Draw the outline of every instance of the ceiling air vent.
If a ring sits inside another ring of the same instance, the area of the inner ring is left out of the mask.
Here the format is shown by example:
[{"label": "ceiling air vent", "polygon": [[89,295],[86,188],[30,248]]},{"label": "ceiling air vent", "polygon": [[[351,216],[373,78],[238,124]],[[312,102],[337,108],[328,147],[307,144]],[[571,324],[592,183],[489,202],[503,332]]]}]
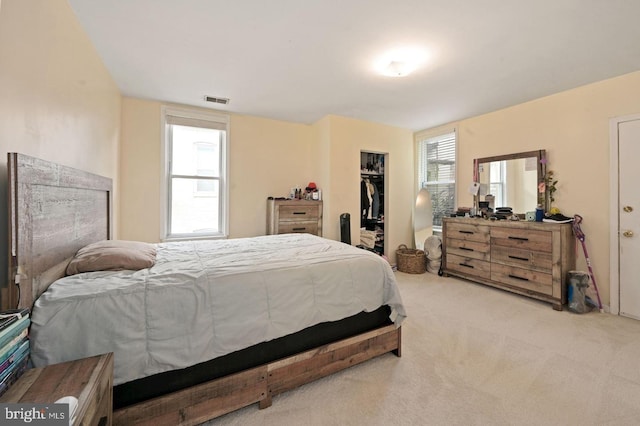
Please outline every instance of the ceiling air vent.
[{"label": "ceiling air vent", "polygon": [[204,99],[207,102],[216,103],[225,105],[229,103],[230,101],[230,99],[226,98],[215,97],[209,96],[205,96]]}]

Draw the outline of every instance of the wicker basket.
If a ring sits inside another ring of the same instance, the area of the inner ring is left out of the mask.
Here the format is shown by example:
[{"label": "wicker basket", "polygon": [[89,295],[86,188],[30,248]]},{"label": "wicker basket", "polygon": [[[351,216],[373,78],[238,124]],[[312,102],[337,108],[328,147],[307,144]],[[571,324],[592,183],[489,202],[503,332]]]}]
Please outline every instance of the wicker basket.
[{"label": "wicker basket", "polygon": [[396,251],[397,265],[398,270],[401,272],[416,274],[421,274],[426,272],[426,256],[424,251],[415,249],[409,249],[405,244],[401,244]]}]

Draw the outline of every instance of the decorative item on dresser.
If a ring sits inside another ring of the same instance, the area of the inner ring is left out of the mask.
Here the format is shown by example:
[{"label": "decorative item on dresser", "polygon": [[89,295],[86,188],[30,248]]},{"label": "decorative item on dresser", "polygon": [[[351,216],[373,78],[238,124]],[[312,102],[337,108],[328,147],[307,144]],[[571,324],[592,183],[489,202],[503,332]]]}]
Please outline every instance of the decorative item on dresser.
[{"label": "decorative item on dresser", "polygon": [[267,198],[267,235],[290,233],[307,233],[322,236],[322,201],[312,200],[281,199]]},{"label": "decorative item on dresser", "polygon": [[575,268],[575,238],[573,237],[571,224],[530,222],[526,221],[492,221],[481,219],[457,218],[443,218],[443,271],[445,275],[455,276],[478,282],[551,303],[554,309],[562,311],[562,305],[566,303],[566,288],[567,272]]}]

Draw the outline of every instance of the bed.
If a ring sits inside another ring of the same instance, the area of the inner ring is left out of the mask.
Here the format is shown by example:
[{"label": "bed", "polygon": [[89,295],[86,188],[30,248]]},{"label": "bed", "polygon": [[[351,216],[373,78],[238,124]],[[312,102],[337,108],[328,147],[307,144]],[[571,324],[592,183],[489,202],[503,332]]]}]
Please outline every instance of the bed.
[{"label": "bed", "polygon": [[114,424],[196,424],[256,402],[263,408],[270,406],[274,395],[388,352],[401,356],[401,323],[406,315],[389,265],[377,255],[344,244],[309,235],[281,235],[217,241],[191,241],[155,244],[156,258],[153,266],[135,271],[96,271],[64,277],[67,265],[81,247],[111,238],[112,187],[110,179],[12,152],[8,157],[10,190],[11,254],[9,299],[15,305],[32,308],[32,354],[36,366],[114,351]]}]

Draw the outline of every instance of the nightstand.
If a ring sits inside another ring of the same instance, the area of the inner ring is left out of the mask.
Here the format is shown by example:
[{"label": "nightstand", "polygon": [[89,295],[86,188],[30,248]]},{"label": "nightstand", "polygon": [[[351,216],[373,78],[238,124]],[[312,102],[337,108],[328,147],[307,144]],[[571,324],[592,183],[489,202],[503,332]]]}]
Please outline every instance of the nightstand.
[{"label": "nightstand", "polygon": [[78,400],[78,405],[75,425],[111,425],[112,420],[113,382],[113,353],[106,354],[27,370],[19,379],[0,399],[1,403],[52,403],[65,396],[75,396]]}]

